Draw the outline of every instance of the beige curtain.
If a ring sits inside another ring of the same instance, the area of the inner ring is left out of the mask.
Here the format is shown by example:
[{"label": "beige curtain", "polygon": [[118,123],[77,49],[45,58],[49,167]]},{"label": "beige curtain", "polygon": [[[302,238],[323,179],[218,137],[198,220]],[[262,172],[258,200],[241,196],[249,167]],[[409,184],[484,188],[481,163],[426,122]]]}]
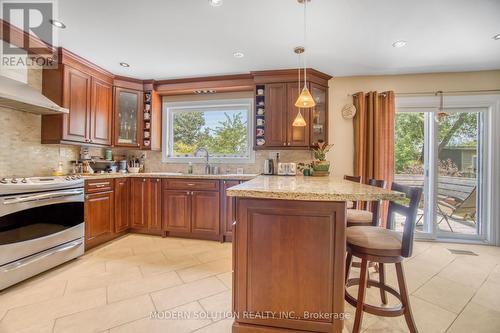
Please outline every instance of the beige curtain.
[{"label": "beige curtain", "polygon": [[[355,150],[354,171],[355,175],[361,176],[365,184],[370,178],[381,179],[385,180],[389,189],[393,181],[394,169],[394,118],[395,114],[394,95],[393,90],[381,93],[375,92],[370,92],[366,93],[362,92],[356,93],[353,97],[353,104],[355,105],[357,112],[354,119],[354,132]],[[387,205],[383,205],[381,212],[382,221],[385,221]]]}]

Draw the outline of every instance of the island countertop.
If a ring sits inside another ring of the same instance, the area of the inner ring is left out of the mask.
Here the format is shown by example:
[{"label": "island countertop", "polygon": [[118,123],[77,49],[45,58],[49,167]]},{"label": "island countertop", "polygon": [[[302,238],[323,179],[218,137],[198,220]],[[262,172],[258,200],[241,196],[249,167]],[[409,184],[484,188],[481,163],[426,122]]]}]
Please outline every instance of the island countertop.
[{"label": "island countertop", "polygon": [[239,197],[268,199],[289,200],[312,201],[360,201],[383,200],[396,200],[404,197],[403,193],[352,182],[336,176],[322,177],[286,176],[258,176],[258,177],[238,185],[228,188],[226,192],[228,196]]}]

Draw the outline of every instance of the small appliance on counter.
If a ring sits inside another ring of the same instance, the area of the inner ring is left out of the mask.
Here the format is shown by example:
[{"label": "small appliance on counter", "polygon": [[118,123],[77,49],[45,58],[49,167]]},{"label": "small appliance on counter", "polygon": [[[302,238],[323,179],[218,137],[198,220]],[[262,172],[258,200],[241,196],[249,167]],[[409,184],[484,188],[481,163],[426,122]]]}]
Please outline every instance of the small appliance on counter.
[{"label": "small appliance on counter", "polygon": [[278,175],[289,176],[295,176],[297,168],[296,167],[296,163],[278,163]]},{"label": "small appliance on counter", "polygon": [[267,159],[265,160],[264,161],[264,167],[263,174],[266,175],[273,175],[274,173],[274,163],[273,159]]}]

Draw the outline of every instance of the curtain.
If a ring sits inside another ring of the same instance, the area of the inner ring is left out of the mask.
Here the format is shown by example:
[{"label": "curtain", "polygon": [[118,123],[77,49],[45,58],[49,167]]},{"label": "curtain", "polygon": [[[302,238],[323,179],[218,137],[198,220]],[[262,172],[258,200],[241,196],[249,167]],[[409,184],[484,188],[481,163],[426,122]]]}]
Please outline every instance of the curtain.
[{"label": "curtain", "polygon": [[[367,183],[370,178],[381,179],[386,180],[386,187],[390,188],[393,180],[394,172],[394,119],[395,115],[394,94],[393,90],[381,93],[375,92],[359,92],[353,95],[353,104],[355,105],[357,112],[354,118],[354,133],[355,149],[354,174],[362,177],[362,182]],[[381,211],[382,222],[386,220],[387,205],[383,203]]]}]

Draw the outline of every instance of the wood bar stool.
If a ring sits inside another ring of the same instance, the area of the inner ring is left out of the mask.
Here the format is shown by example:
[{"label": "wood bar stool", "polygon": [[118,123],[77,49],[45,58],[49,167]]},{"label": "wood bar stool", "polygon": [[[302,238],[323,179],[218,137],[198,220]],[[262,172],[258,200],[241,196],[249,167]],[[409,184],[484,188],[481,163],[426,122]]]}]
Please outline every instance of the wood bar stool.
[{"label": "wood bar stool", "polygon": [[[344,175],[344,180],[353,181],[351,182],[361,183],[361,176],[356,176]],[[347,203],[347,209],[355,209],[358,207],[358,203],[357,202],[349,201]]]},{"label": "wood bar stool", "polygon": [[[409,203],[407,207],[397,202],[391,201],[389,205],[388,214],[387,228],[371,226],[355,226],[347,228],[346,234],[347,242],[346,275],[345,274],[346,284],[345,300],[356,308],[355,319],[352,333],[360,332],[363,314],[365,312],[379,316],[394,317],[404,315],[407,324],[411,333],[418,333],[411,311],[410,303],[402,265],[404,258],[410,257],[412,252],[415,224],[419,203],[423,189],[393,183],[392,190],[405,193]],[[367,285],[379,288],[382,303],[387,304],[386,291],[400,300],[401,304],[392,308],[374,306],[364,303]],[[396,271],[399,288],[399,292],[385,284],[385,273],[384,264],[392,264],[396,265]],[[359,278],[348,279],[353,256],[361,258],[361,270]],[[402,234],[391,229],[393,225],[394,213],[399,213],[405,218],[404,229]],[[368,262],[376,262],[379,266],[379,281],[371,280],[367,275]],[[358,293],[356,300],[346,289],[358,284]]]},{"label": "wood bar stool", "polygon": [[[347,209],[346,216],[347,223],[347,227],[356,226],[377,226],[379,223],[379,215],[380,201],[375,201],[368,203],[363,203],[364,206],[370,206],[369,210],[352,208],[354,209]],[[370,179],[368,182],[368,185],[384,188],[385,186],[385,181],[383,180]]]}]

